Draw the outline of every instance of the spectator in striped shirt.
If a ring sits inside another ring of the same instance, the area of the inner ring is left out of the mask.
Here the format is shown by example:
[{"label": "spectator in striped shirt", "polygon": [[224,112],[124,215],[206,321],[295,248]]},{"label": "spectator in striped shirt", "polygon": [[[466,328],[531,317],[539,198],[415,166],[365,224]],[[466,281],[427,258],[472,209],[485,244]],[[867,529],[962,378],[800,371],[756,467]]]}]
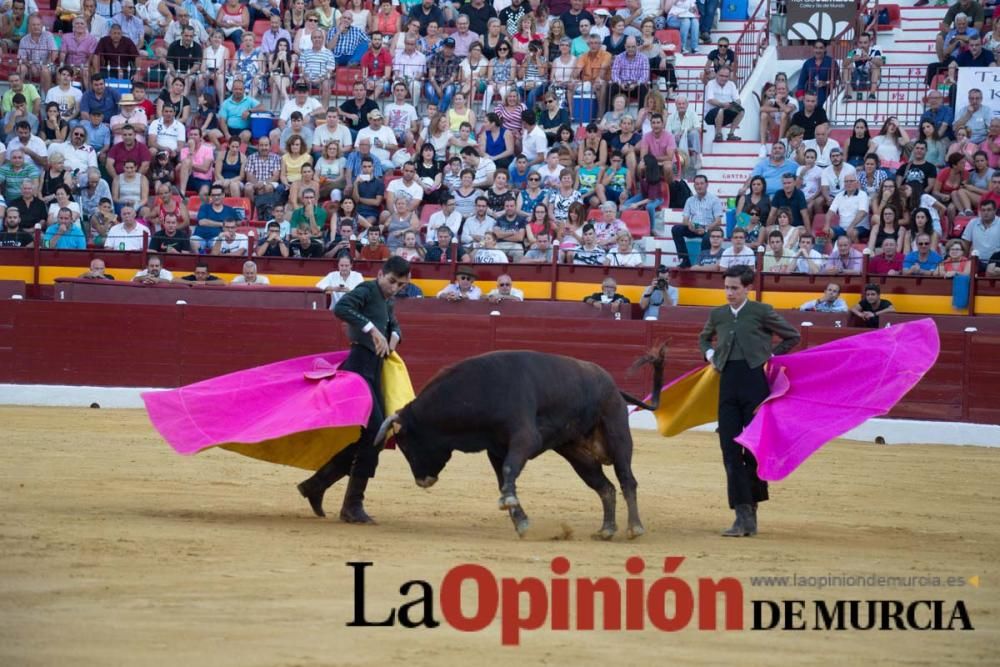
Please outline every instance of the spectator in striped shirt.
[{"label": "spectator in striped shirt", "polygon": [[329,106],[331,87],[331,78],[336,65],[335,58],[332,52],[324,46],[324,33],[317,28],[311,35],[311,49],[305,50],[300,54],[299,61],[304,80],[312,87],[319,87],[322,99],[323,109]]}]

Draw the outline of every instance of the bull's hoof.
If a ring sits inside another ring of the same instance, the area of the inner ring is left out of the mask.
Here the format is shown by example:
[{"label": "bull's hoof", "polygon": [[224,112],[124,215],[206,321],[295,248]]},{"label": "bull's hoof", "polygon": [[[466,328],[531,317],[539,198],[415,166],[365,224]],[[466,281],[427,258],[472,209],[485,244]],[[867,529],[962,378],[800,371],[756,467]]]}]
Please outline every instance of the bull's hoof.
[{"label": "bull's hoof", "polygon": [[629,527],[627,531],[627,538],[630,540],[635,539],[645,534],[645,529],[641,524],[637,524]]},{"label": "bull's hoof", "polygon": [[617,526],[605,526],[593,535],[593,539],[598,540],[604,541],[608,541],[613,538],[617,531]]},{"label": "bull's hoof", "polygon": [[526,518],[522,519],[514,522],[514,526],[519,538],[523,538],[527,532],[530,526],[530,521]]},{"label": "bull's hoof", "polygon": [[309,503],[315,515],[322,518],[326,516],[323,507],[323,499],[325,490],[316,491],[311,486],[307,480],[297,485],[297,488],[300,493]]},{"label": "bull's hoof", "polygon": [[519,501],[516,496],[511,495],[507,496],[501,496],[498,502],[498,507],[501,511],[506,510],[512,509],[520,506]]}]

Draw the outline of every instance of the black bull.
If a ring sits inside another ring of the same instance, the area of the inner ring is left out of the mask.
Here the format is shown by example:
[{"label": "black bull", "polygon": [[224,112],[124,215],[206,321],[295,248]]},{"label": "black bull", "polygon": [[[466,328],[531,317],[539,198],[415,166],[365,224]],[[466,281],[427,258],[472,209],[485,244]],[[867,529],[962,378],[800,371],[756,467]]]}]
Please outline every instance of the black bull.
[{"label": "black bull", "polygon": [[599,494],[603,507],[603,523],[596,537],[610,540],[617,530],[615,515],[615,489],[601,468],[612,464],[628,508],[628,538],[634,538],[644,533],[636,502],[637,483],[631,468],[633,445],[628,423],[627,402],[651,410],[657,407],[666,347],[662,347],[636,361],[633,368],[649,363],[653,364],[652,406],[620,391],[607,371],[592,363],[562,356],[526,351],[507,351],[491,353],[467,359],[438,373],[411,403],[385,420],[374,442],[381,447],[391,426],[398,425],[396,439],[420,487],[432,487],[454,451],[470,453],[485,450],[495,471],[501,493],[499,507],[508,510],[519,536],[528,529],[528,519],[516,494],[516,480],[527,461],[551,449],[563,456],[587,485]]}]

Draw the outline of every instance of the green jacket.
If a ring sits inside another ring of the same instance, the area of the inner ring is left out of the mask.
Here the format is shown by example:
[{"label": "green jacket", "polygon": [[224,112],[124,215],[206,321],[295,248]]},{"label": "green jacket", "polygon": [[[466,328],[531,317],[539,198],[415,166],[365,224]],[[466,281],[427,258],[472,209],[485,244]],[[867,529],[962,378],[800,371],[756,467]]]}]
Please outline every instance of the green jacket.
[{"label": "green jacket", "polygon": [[350,340],[374,352],[375,350],[371,337],[364,329],[370,323],[382,333],[388,341],[394,331],[401,339],[401,330],[395,317],[391,301],[387,301],[375,280],[371,280],[362,283],[339,299],[334,308],[335,316],[347,323]]},{"label": "green jacket", "polygon": [[[704,356],[712,346],[712,338],[717,340],[711,363],[720,371],[725,367],[733,348],[734,341],[738,338],[748,365],[752,368],[760,367],[775,354],[785,354],[800,341],[800,333],[768,304],[747,300],[740,311],[738,317],[734,317],[729,304],[713,309],[699,337],[699,346]],[[781,340],[777,345],[773,345],[773,338],[776,334]]]}]

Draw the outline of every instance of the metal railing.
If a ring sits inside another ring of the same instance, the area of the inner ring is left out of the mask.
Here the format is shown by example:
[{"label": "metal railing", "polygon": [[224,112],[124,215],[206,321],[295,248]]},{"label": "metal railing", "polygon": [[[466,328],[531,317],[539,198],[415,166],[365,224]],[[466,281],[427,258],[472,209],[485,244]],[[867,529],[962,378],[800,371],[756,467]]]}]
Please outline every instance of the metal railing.
[{"label": "metal railing", "polygon": [[736,73],[733,81],[740,90],[752,74],[760,57],[767,48],[769,37],[768,25],[770,14],[770,0],[760,0],[745,22],[741,33],[734,45]]},{"label": "metal railing", "polygon": [[909,128],[918,127],[920,117],[925,109],[924,98],[928,89],[925,80],[925,71],[922,67],[884,66],[881,70],[881,75],[876,100],[867,100],[867,92],[863,101],[849,100],[845,99],[846,85],[843,81],[835,90],[835,94],[827,103],[827,111],[831,119],[840,119],[849,118],[848,125],[856,118],[863,118],[868,121],[873,135],[877,134],[878,130],[887,118],[892,117],[896,118],[900,125]]}]

